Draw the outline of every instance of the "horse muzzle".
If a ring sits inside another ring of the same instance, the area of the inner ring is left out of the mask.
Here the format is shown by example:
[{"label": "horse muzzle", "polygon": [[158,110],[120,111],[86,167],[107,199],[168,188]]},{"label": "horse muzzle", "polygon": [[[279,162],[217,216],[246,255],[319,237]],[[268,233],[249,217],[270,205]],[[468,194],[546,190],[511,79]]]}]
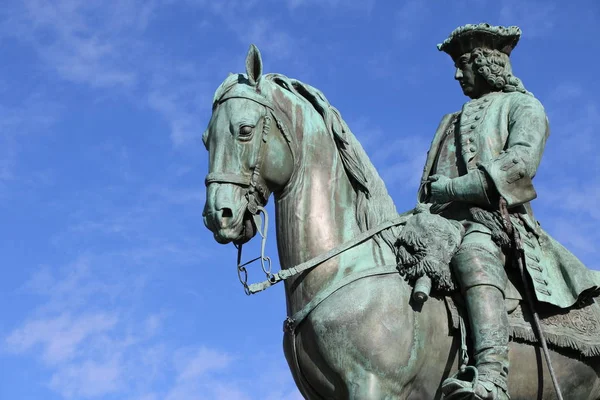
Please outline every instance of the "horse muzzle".
[{"label": "horse muzzle", "polygon": [[233,242],[236,244],[244,244],[253,238],[257,232],[257,227],[252,214],[247,211],[246,207],[240,208],[234,211],[232,208],[224,207],[217,209],[213,209],[207,201],[203,214],[203,220],[205,225],[213,234],[216,241],[221,244],[226,244]]}]

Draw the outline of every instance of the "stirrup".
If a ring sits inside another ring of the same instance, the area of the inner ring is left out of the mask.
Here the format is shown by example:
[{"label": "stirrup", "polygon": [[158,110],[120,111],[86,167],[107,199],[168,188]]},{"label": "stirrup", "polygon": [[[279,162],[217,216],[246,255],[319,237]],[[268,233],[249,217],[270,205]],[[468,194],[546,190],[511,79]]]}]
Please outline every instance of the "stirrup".
[{"label": "stirrup", "polygon": [[[487,400],[491,398],[499,400],[509,400],[510,398],[502,384],[494,382],[494,380],[481,379],[478,370],[473,366],[468,366],[461,369],[451,377],[447,379],[442,383],[441,390],[444,395],[444,400]],[[475,391],[478,385],[489,393],[484,397]]]},{"label": "stirrup", "polygon": [[472,399],[474,396],[474,388],[479,379],[479,374],[477,369],[472,366],[466,366],[450,377],[445,380],[444,381],[441,386],[441,390],[444,395],[444,400],[463,400]]}]

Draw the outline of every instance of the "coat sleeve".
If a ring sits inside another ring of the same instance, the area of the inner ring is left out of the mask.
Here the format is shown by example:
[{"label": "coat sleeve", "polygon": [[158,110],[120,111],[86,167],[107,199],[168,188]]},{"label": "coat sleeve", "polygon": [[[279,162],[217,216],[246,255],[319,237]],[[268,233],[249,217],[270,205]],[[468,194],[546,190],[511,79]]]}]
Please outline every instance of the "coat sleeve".
[{"label": "coat sleeve", "polygon": [[481,165],[480,169],[484,170],[500,195],[505,198],[509,207],[514,207],[535,199],[537,195],[531,181],[535,175],[541,159],[549,133],[548,120],[542,104],[531,95],[520,94],[513,100],[508,115],[508,138],[504,149],[498,157]]},{"label": "coat sleeve", "polygon": [[447,114],[443,117],[439,124],[429,149],[427,153],[426,160],[417,195],[417,201],[421,203],[425,203],[429,196],[427,185],[427,180],[431,173],[432,168],[437,158],[439,150],[440,143],[445,134],[446,131],[449,127],[449,125],[460,112],[454,112],[456,113]]}]

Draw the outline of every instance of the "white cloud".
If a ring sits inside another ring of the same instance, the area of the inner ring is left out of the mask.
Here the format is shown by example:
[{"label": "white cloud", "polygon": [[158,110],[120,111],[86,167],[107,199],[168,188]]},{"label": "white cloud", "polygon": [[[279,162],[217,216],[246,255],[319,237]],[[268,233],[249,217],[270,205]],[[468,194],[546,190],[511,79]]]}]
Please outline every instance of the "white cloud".
[{"label": "white cloud", "polygon": [[[568,218],[561,215],[557,215],[550,221],[552,231],[555,232],[555,238],[566,247],[582,253],[592,254],[597,252],[597,235],[591,235],[588,233],[591,229],[595,230],[596,224],[587,224],[584,222],[579,222],[572,218]],[[593,263],[598,265],[598,261]]]},{"label": "white cloud", "polygon": [[[351,123],[350,127],[363,146],[391,193],[396,191],[402,194],[411,193],[416,193],[425,161],[425,157],[429,142],[421,136],[413,135],[404,135],[400,132],[386,132],[366,118],[362,118]],[[385,146],[380,145],[385,142]]]},{"label": "white cloud", "polygon": [[[597,128],[600,123],[600,110],[597,104],[590,101],[580,100],[573,111],[567,116],[563,114],[567,108],[565,107],[550,111],[551,124],[554,121],[555,130],[559,131],[561,135],[556,135],[559,139],[562,145],[570,146],[567,148],[561,147],[562,152],[566,152],[570,150],[575,154],[593,156],[597,148],[593,144],[600,143],[597,133]],[[594,158],[590,158],[590,161],[598,161]],[[588,146],[581,146],[585,143]]]},{"label": "white cloud", "polygon": [[30,311],[28,319],[12,330],[3,341],[3,351],[18,356],[28,355],[41,362],[49,372],[48,386],[66,399],[79,399],[95,397],[115,392],[132,379],[138,379],[136,371],[128,364],[149,365],[142,359],[137,346],[143,345],[160,331],[161,315],[149,313],[132,321],[133,316],[127,303],[118,303],[127,299],[126,293],[115,289],[126,284],[109,284],[90,259],[81,259],[56,272],[49,268],[41,268],[22,289],[23,293],[37,296],[41,299],[37,307]]},{"label": "white cloud", "polygon": [[277,29],[273,27],[275,21],[263,17],[255,19],[250,22],[249,26],[233,28],[240,34],[240,39],[245,43],[255,43],[263,50],[269,53],[270,57],[278,59],[286,59],[293,55],[297,48],[297,44],[290,34],[282,30]]},{"label": "white cloud", "polygon": [[[262,51],[268,54],[268,58],[276,60],[288,60],[293,59],[299,47],[301,38],[290,34],[273,15],[273,7],[266,2],[261,3],[266,7],[260,7],[258,1],[238,0],[227,0],[216,2],[194,1],[187,0],[189,4],[204,8],[213,13],[218,18],[207,24],[220,27],[225,27],[236,35],[239,42],[246,46],[252,43],[256,44]],[[252,18],[247,18],[248,13],[252,13]],[[275,4],[280,4],[276,1],[271,2]],[[241,19],[245,22],[240,23]]]},{"label": "white cloud", "polygon": [[[47,387],[65,399],[86,399],[112,397],[134,400],[213,400],[296,399],[293,382],[287,368],[269,352],[269,356],[256,360],[256,355],[236,355],[198,343],[191,346],[183,346],[165,335],[164,328],[177,310],[156,311],[149,307],[141,307],[138,299],[130,293],[140,290],[129,274],[119,273],[120,285],[109,284],[113,278],[105,273],[108,266],[97,262],[97,256],[89,256],[61,269],[41,268],[21,290],[23,295],[29,294],[39,297],[38,306],[29,311],[29,315],[2,340],[2,352],[13,357],[29,357],[41,363],[47,374]],[[239,364],[246,365],[244,376],[239,375]]]},{"label": "white cloud", "polygon": [[[113,298],[128,290],[121,279],[94,282],[87,280],[85,276],[79,277],[88,273],[90,263],[97,264],[106,263],[110,266],[119,265],[120,275],[131,272],[142,266],[144,271],[148,271],[152,268],[163,268],[167,265],[174,266],[197,265],[210,256],[207,246],[198,241],[196,234],[190,234],[189,230],[192,225],[195,229],[202,220],[201,214],[205,193],[203,185],[185,187],[168,182],[173,176],[168,172],[164,183],[161,177],[154,176],[152,184],[142,186],[125,183],[119,186],[103,187],[94,187],[88,191],[80,191],[76,203],[62,205],[68,216],[66,226],[51,238],[52,243],[56,248],[66,249],[85,248],[88,256],[79,258],[78,262],[71,266],[70,280],[65,281],[71,286],[75,284],[82,285],[89,293],[100,292]],[[80,299],[73,299],[70,290],[58,290],[55,296],[70,297],[72,302],[76,304]],[[107,201],[104,197],[96,195],[98,192],[109,193],[124,201]],[[174,218],[164,217],[172,213],[185,216],[190,222],[182,223],[180,217]],[[115,273],[112,268],[105,268],[106,274]],[[42,273],[36,280],[43,278]],[[78,290],[79,295],[83,294],[82,290]],[[137,277],[143,279],[143,273]],[[201,181],[201,177],[194,182]]]},{"label": "white cloud", "polygon": [[210,90],[200,86],[204,83],[200,77],[188,75],[184,79],[164,81],[158,86],[153,84],[167,71],[181,71],[180,63],[163,53],[158,56],[143,35],[155,15],[160,4],[156,1],[124,0],[109,3],[83,0],[59,0],[52,2],[37,0],[28,0],[11,6],[8,17],[2,20],[2,33],[13,36],[30,45],[36,51],[46,68],[51,68],[61,79],[93,88],[117,90],[134,102],[147,101],[147,105],[159,112],[169,122],[173,143],[177,146],[198,138],[200,132],[197,97],[203,93],[202,104],[210,110]]},{"label": "white cloud", "polygon": [[149,316],[147,320],[146,329],[150,328],[149,332],[128,332],[128,323],[118,318],[119,311],[92,311],[102,302],[97,299],[108,294],[99,289],[107,285],[95,282],[98,277],[91,274],[89,266],[81,263],[74,263],[75,269],[69,269],[61,276],[51,273],[49,269],[43,269],[37,273],[25,287],[32,294],[40,295],[45,299],[35,311],[31,312],[34,316],[12,331],[5,339],[4,350],[17,355],[31,354],[34,358],[41,360],[52,373],[48,383],[50,388],[68,399],[74,398],[79,399],[94,397],[117,391],[127,375],[121,359],[126,355],[131,355],[132,346],[147,334],[154,334],[158,326],[157,317]]},{"label": "white cloud", "polygon": [[232,361],[232,357],[228,354],[203,347],[193,351],[187,349],[182,349],[175,356],[175,364],[177,372],[177,382],[188,381],[192,381],[202,377],[206,374],[218,370],[222,370],[228,367]]},{"label": "white cloud", "polygon": [[101,2],[80,0],[60,0],[49,2],[38,0],[26,0],[17,6],[13,5],[11,18],[5,21],[5,30],[11,30],[15,36],[30,43],[47,65],[52,68],[64,79],[97,87],[129,86],[135,83],[138,75],[127,66],[127,55],[135,52],[136,43],[132,39],[134,34],[144,30],[152,11],[153,2],[143,3],[136,0],[122,0],[111,3],[109,7],[103,6]]},{"label": "white cloud", "polygon": [[[176,351],[175,364],[177,373],[175,382],[167,392],[165,400],[174,400],[205,399],[226,400],[301,400],[302,398],[295,386],[286,365],[279,359],[275,359],[271,353],[267,355],[254,352],[243,357],[234,357],[230,354],[203,347],[193,349],[183,348]],[[239,365],[243,366],[244,373],[234,372]]]},{"label": "white cloud", "polygon": [[165,312],[158,314],[149,315],[144,322],[144,327],[145,335],[150,337],[154,336],[159,332],[163,325],[165,317]]},{"label": "white cloud", "polygon": [[543,227],[549,231],[558,241],[574,252],[591,268],[598,268],[597,258],[598,252],[597,244],[600,238],[597,228],[600,216],[597,205],[600,204],[600,181],[597,176],[600,171],[600,160],[597,156],[597,151],[600,141],[595,129],[600,123],[600,111],[594,99],[588,95],[581,83],[574,79],[557,84],[547,95],[548,100],[545,104],[549,116],[551,133],[535,182],[539,197],[533,204]]},{"label": "white cloud", "polygon": [[[167,52],[157,52],[144,35],[154,20],[170,7],[194,7],[207,16],[207,31],[224,28],[234,33],[240,42],[247,45],[254,41],[273,60],[296,58],[299,41],[288,33],[275,18],[266,15],[264,11],[256,12],[257,2],[234,0],[212,2],[200,0],[145,1],[141,0],[121,0],[114,2],[78,0],[59,0],[52,2],[37,0],[11,3],[0,20],[0,34],[17,38],[34,49],[45,66],[63,80],[87,86],[94,90],[109,89],[136,103],[143,102],[167,121],[173,145],[181,149],[190,144],[200,145],[199,137],[209,116],[212,93],[219,83],[215,76],[225,76],[232,64],[229,56],[219,55],[219,49],[208,47],[202,64],[196,65],[179,60]],[[0,156],[0,175],[9,176],[11,156]],[[251,9],[256,16],[246,23],[238,23]]]},{"label": "white cloud", "polygon": [[600,123],[600,109],[594,99],[589,97],[576,83],[562,84],[549,96],[550,100],[546,105],[550,123],[551,134],[546,145],[546,150],[541,166],[541,176],[545,178],[551,175],[553,180],[546,183],[553,186],[554,197],[557,191],[564,198],[568,198],[573,205],[585,202],[591,207],[582,208],[582,212],[593,212],[594,205],[598,197],[596,191],[600,184],[597,178],[600,168],[600,160],[597,156],[597,151],[600,141],[596,131]]},{"label": "white cloud", "polygon": [[[200,138],[204,128],[201,124],[201,120],[208,118],[199,114],[199,110],[205,108],[207,113],[209,113],[211,100],[208,94],[210,92],[207,88],[198,86],[203,82],[198,82],[197,78],[189,78],[185,80],[180,79],[176,80],[173,76],[173,79],[165,80],[163,84],[155,84],[148,94],[147,100],[149,107],[155,110],[167,120],[170,127],[170,137],[173,144],[177,147],[193,144],[200,146]],[[201,99],[196,99],[197,94],[205,94]]]},{"label": "white cloud", "polygon": [[600,211],[597,206],[600,202],[600,182],[595,178],[583,181],[578,180],[569,182],[568,180],[557,180],[553,182],[543,182],[539,191],[540,197],[540,203],[547,207],[563,213],[569,213],[573,215],[578,215],[596,221],[600,221]]},{"label": "white cloud", "polygon": [[118,359],[113,358],[109,360],[101,362],[95,361],[86,361],[82,363],[77,363],[71,364],[53,374],[49,384],[51,388],[62,395],[65,399],[75,399],[99,397],[103,395],[118,392],[121,386],[124,374],[123,367]]},{"label": "white cloud", "polygon": [[[31,278],[22,289],[24,293],[38,296],[44,299],[36,312],[56,316],[71,312],[72,318],[77,318],[74,314],[89,306],[90,302],[96,302],[100,305],[99,299],[106,300],[106,306],[114,304],[115,299],[125,291],[124,287],[125,282],[113,281],[102,279],[93,268],[93,257],[89,256],[82,256],[54,272],[49,266],[43,266],[34,272]],[[112,314],[111,311],[105,314]]]},{"label": "white cloud", "polygon": [[54,317],[35,319],[27,322],[21,327],[12,332],[6,340],[6,345],[10,351],[20,353],[35,349],[38,345],[43,349],[40,353],[44,362],[51,365],[68,361],[78,356],[79,349],[95,337],[113,329],[118,321],[117,316],[104,313],[92,313],[75,317],[65,314]]},{"label": "white cloud", "polygon": [[41,57],[52,65],[63,78],[78,83],[86,83],[92,86],[104,87],[121,86],[130,86],[134,84],[136,79],[135,73],[124,70],[115,65],[111,65],[107,60],[119,58],[118,51],[109,43],[102,43],[98,38],[74,38],[70,37],[40,50]]}]

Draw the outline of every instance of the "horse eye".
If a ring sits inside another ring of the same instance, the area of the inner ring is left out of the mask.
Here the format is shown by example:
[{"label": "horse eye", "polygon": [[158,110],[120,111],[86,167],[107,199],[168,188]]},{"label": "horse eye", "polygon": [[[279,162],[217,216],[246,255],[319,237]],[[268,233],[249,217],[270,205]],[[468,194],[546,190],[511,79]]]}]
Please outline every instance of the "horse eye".
[{"label": "horse eye", "polygon": [[249,136],[252,132],[254,127],[252,126],[245,125],[240,127],[239,132],[240,136]]}]

